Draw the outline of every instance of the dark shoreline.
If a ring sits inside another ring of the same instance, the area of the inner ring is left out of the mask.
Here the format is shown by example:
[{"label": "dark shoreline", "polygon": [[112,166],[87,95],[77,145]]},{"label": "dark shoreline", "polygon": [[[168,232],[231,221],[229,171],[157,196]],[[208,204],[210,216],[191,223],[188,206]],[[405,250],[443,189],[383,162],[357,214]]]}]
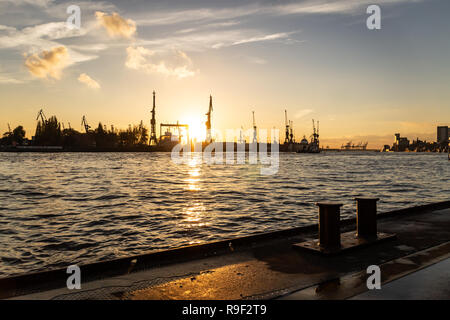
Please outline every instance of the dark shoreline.
[{"label": "dark shoreline", "polygon": [[[15,152],[19,153],[34,152],[59,153],[63,152],[70,153],[95,153],[118,152],[134,152],[138,153],[147,152],[171,152],[176,144],[169,144],[171,145],[155,146],[146,145],[129,147],[74,147],[52,146],[19,146],[15,147],[11,146],[0,146],[0,152]],[[297,144],[283,145],[279,145],[279,152],[295,152]],[[245,152],[249,152],[250,148],[250,144],[246,143],[244,147]],[[238,144],[234,142],[233,151],[238,152]],[[271,144],[266,144],[266,148],[267,152],[271,152]],[[223,152],[227,151],[227,143],[223,142]],[[204,143],[202,145],[202,151],[209,145]],[[257,150],[264,151],[260,149],[262,144],[258,143]],[[194,151],[194,145],[191,145],[191,150]]]}]

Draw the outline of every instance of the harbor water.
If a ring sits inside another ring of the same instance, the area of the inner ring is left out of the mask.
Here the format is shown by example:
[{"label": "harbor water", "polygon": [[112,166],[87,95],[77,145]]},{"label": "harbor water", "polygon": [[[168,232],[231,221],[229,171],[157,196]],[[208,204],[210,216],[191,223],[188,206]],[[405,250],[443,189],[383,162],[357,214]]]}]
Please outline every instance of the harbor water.
[{"label": "harbor water", "polygon": [[379,211],[387,211],[421,204],[448,200],[450,192],[450,162],[445,154],[350,152],[325,152],[320,154],[280,154],[279,172],[275,175],[261,176],[259,165],[245,164],[205,164],[196,156],[187,164],[173,164],[169,153],[0,153],[0,277],[39,271],[106,260],[158,250],[289,228],[316,223],[317,213],[315,202],[323,200],[343,202],[342,218],[353,217],[355,213],[354,196],[376,196],[380,198]]}]

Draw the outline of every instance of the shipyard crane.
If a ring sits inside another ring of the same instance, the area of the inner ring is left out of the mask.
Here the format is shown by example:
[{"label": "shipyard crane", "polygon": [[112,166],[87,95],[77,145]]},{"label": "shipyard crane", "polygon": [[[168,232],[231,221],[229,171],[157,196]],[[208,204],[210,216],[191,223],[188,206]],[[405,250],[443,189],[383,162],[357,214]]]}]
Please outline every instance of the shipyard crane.
[{"label": "shipyard crane", "polygon": [[289,126],[287,116],[287,110],[285,110],[285,125],[286,129],[285,134],[285,144],[289,143]]},{"label": "shipyard crane", "polygon": [[150,146],[152,143],[156,145],[157,144],[156,127],[156,119],[155,115],[156,111],[155,112],[156,106],[156,100],[155,96],[156,94],[154,90],[153,93],[153,107],[151,112],[152,116],[151,121],[151,133],[149,142]]},{"label": "shipyard crane", "polygon": [[82,120],[81,125],[84,126],[86,133],[89,133],[90,128],[91,128],[88,124],[85,116],[83,114],[83,116]]},{"label": "shipyard crane", "polygon": [[243,138],[243,128],[241,125],[240,134],[239,142],[240,144],[245,143],[245,140]]},{"label": "shipyard crane", "polygon": [[293,121],[289,121],[289,129],[290,133],[289,136],[290,138],[289,142],[292,143],[294,142],[293,126]]},{"label": "shipyard crane", "polygon": [[[277,135],[276,134],[272,134],[273,138],[273,142],[271,143],[275,144],[279,144],[279,137],[277,137]],[[274,125],[273,130],[272,132],[274,133],[276,132],[276,128]],[[278,138],[278,140],[276,139]]]},{"label": "shipyard crane", "polygon": [[37,115],[36,121],[38,121],[40,117],[41,119],[41,121],[43,125],[46,125],[47,123],[47,119],[43,111],[43,109],[40,109],[40,110]]},{"label": "shipyard crane", "polygon": [[253,143],[257,143],[257,128],[255,118],[255,111],[252,111],[253,117]]},{"label": "shipyard crane", "polygon": [[367,148],[368,142],[365,142],[362,146],[363,150],[366,150]]},{"label": "shipyard crane", "polygon": [[210,99],[208,112],[205,115],[207,116],[206,127],[206,142],[208,143],[212,142],[211,131],[211,117],[213,109],[212,99],[212,95],[210,95]]},{"label": "shipyard crane", "polygon": [[[318,129],[316,130],[315,122],[314,118],[312,121],[313,125],[313,137],[312,141],[315,143],[318,143]],[[319,126],[319,121],[318,124]]]}]

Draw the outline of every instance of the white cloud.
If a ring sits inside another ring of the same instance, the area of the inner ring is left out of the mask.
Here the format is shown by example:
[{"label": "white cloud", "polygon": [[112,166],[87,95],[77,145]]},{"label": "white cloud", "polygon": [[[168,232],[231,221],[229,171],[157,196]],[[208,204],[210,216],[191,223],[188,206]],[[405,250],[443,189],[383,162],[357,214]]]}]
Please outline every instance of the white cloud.
[{"label": "white cloud", "polygon": [[41,7],[49,7],[47,6],[55,0],[0,0],[0,3],[6,3],[11,4],[16,6],[29,5]]},{"label": "white cloud", "polygon": [[[346,14],[353,13],[360,8],[366,7],[372,4],[382,5],[385,4],[398,4],[408,2],[419,2],[422,0],[379,0],[375,2],[371,0],[310,0],[300,3],[294,3],[276,6],[273,8],[273,12],[284,15],[297,14],[324,14],[341,13]],[[365,9],[360,12],[365,15]]]},{"label": "white cloud", "polygon": [[246,57],[246,59],[249,63],[261,65],[267,64],[267,60],[263,59],[264,58],[250,56],[248,57]]},{"label": "white cloud", "polygon": [[[136,19],[137,24],[141,26],[151,26],[181,24],[189,22],[200,22],[217,21],[241,18],[251,16],[262,16],[266,15],[270,16],[300,14],[326,14],[339,13],[350,14],[363,7],[371,4],[375,4],[373,0],[309,0],[305,1],[300,1],[284,4],[254,4],[224,8],[206,8],[182,10],[162,10],[150,12]],[[376,4],[394,5],[409,2],[420,2],[424,0],[376,0]],[[365,14],[365,9],[360,13]]]},{"label": "white cloud", "polygon": [[97,11],[95,15],[99,24],[105,28],[108,33],[110,37],[118,37],[129,38],[135,34],[136,30],[136,24],[133,20],[129,19],[125,19],[115,12],[111,15],[107,15],[107,14],[103,12]]},{"label": "white cloud", "polygon": [[200,32],[189,34],[166,36],[162,38],[158,38],[149,40],[138,40],[135,45],[144,46],[150,46],[159,50],[167,50],[174,49],[190,51],[203,51],[209,49],[216,49],[254,42],[277,41],[283,41],[283,43],[288,43],[293,42],[290,36],[297,32],[281,33],[263,33],[257,30],[220,30],[222,31],[208,32]]},{"label": "white cloud", "polygon": [[242,39],[234,42],[232,45],[236,45],[254,42],[270,41],[271,40],[281,39],[288,38],[288,36],[292,33],[277,33],[273,34],[270,34],[262,36],[258,36],[245,39]]},{"label": "white cloud", "polygon": [[1,74],[0,72],[0,83],[7,84],[21,84],[25,82],[25,81],[14,78],[12,76],[5,74]]},{"label": "white cloud", "polygon": [[20,30],[11,27],[7,27],[0,30],[4,30],[3,35],[0,35],[0,48],[13,48],[21,46],[32,47],[36,47],[41,49],[58,44],[53,40],[57,40],[74,37],[78,37],[83,35],[87,32],[84,28],[79,30],[75,29],[71,30],[67,28],[65,22],[51,22],[30,27],[27,27]]},{"label": "white cloud", "polygon": [[0,64],[0,83],[7,84],[21,84],[26,82],[29,80],[22,77],[16,77],[18,76],[10,72],[4,68]]},{"label": "white cloud", "polygon": [[85,73],[83,73],[78,77],[78,81],[86,85],[90,88],[94,89],[98,89],[100,88],[100,84]]},{"label": "white cloud", "polygon": [[309,109],[301,109],[296,112],[295,117],[297,119],[302,118],[313,112],[315,110]]},{"label": "white cloud", "polygon": [[196,72],[192,68],[193,65],[191,59],[182,51],[178,50],[167,52],[157,52],[149,50],[143,47],[127,47],[127,57],[125,65],[131,69],[144,71],[148,73],[157,73],[169,76],[174,76],[180,79],[194,76]]},{"label": "white cloud", "polygon": [[[72,49],[60,43],[59,40],[83,36],[87,33],[87,29],[71,30],[66,27],[65,22],[52,22],[41,24],[19,30],[13,27],[0,26],[0,49],[7,49],[18,50],[17,54],[24,54],[26,58],[25,65],[30,73],[35,77],[42,78],[50,78],[59,79],[63,69],[73,64],[96,59],[96,55],[81,53],[77,50]],[[12,80],[24,78],[20,71],[16,71],[15,74],[9,74],[10,78],[3,78],[0,82],[18,83],[23,80]]]},{"label": "white cloud", "polygon": [[54,48],[48,51],[44,51],[39,54],[34,54],[27,56],[25,61],[25,65],[33,76],[40,78],[46,78],[50,77],[56,79],[60,79],[61,75],[61,71],[69,64],[69,54],[67,48],[63,46]]},{"label": "white cloud", "polygon": [[227,20],[259,13],[262,8],[257,5],[250,5],[246,6],[239,6],[231,8],[218,8],[214,9],[210,8],[206,8],[183,10],[168,10],[154,11],[147,13],[141,18],[136,19],[137,24],[141,26],[152,26],[165,25],[180,24],[188,22],[201,22]]},{"label": "white cloud", "polygon": [[15,29],[15,28],[8,26],[4,25],[0,25],[0,31],[14,31]]}]

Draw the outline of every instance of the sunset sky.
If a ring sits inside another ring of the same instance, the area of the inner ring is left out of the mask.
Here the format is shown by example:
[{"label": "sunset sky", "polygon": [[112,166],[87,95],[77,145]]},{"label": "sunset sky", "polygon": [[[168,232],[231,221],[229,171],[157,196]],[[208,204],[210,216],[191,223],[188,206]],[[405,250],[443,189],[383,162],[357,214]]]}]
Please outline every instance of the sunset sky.
[{"label": "sunset sky", "polygon": [[[37,113],[42,107],[47,116],[55,115],[68,126],[81,130],[81,119],[84,114],[92,128],[100,122],[122,128],[143,121],[149,128],[153,89],[157,92],[157,122],[204,122],[211,93],[214,102],[213,125],[218,130],[251,128],[254,109],[258,128],[279,128],[283,134],[284,108],[293,122],[297,140],[312,133],[312,119],[320,120],[322,146],[338,146],[347,141],[368,141],[370,148],[392,143],[394,133],[399,132],[411,138],[436,140],[436,125],[450,125],[450,2],[446,0],[428,0],[254,1],[236,0],[218,1],[168,0],[137,1],[68,1],[36,0],[0,0],[0,133],[7,131],[7,122],[13,127],[24,125],[28,137],[34,134]],[[366,26],[366,7],[377,3],[382,9],[381,30],[368,30]],[[81,30],[66,27],[67,7],[76,3],[81,9]]]}]

